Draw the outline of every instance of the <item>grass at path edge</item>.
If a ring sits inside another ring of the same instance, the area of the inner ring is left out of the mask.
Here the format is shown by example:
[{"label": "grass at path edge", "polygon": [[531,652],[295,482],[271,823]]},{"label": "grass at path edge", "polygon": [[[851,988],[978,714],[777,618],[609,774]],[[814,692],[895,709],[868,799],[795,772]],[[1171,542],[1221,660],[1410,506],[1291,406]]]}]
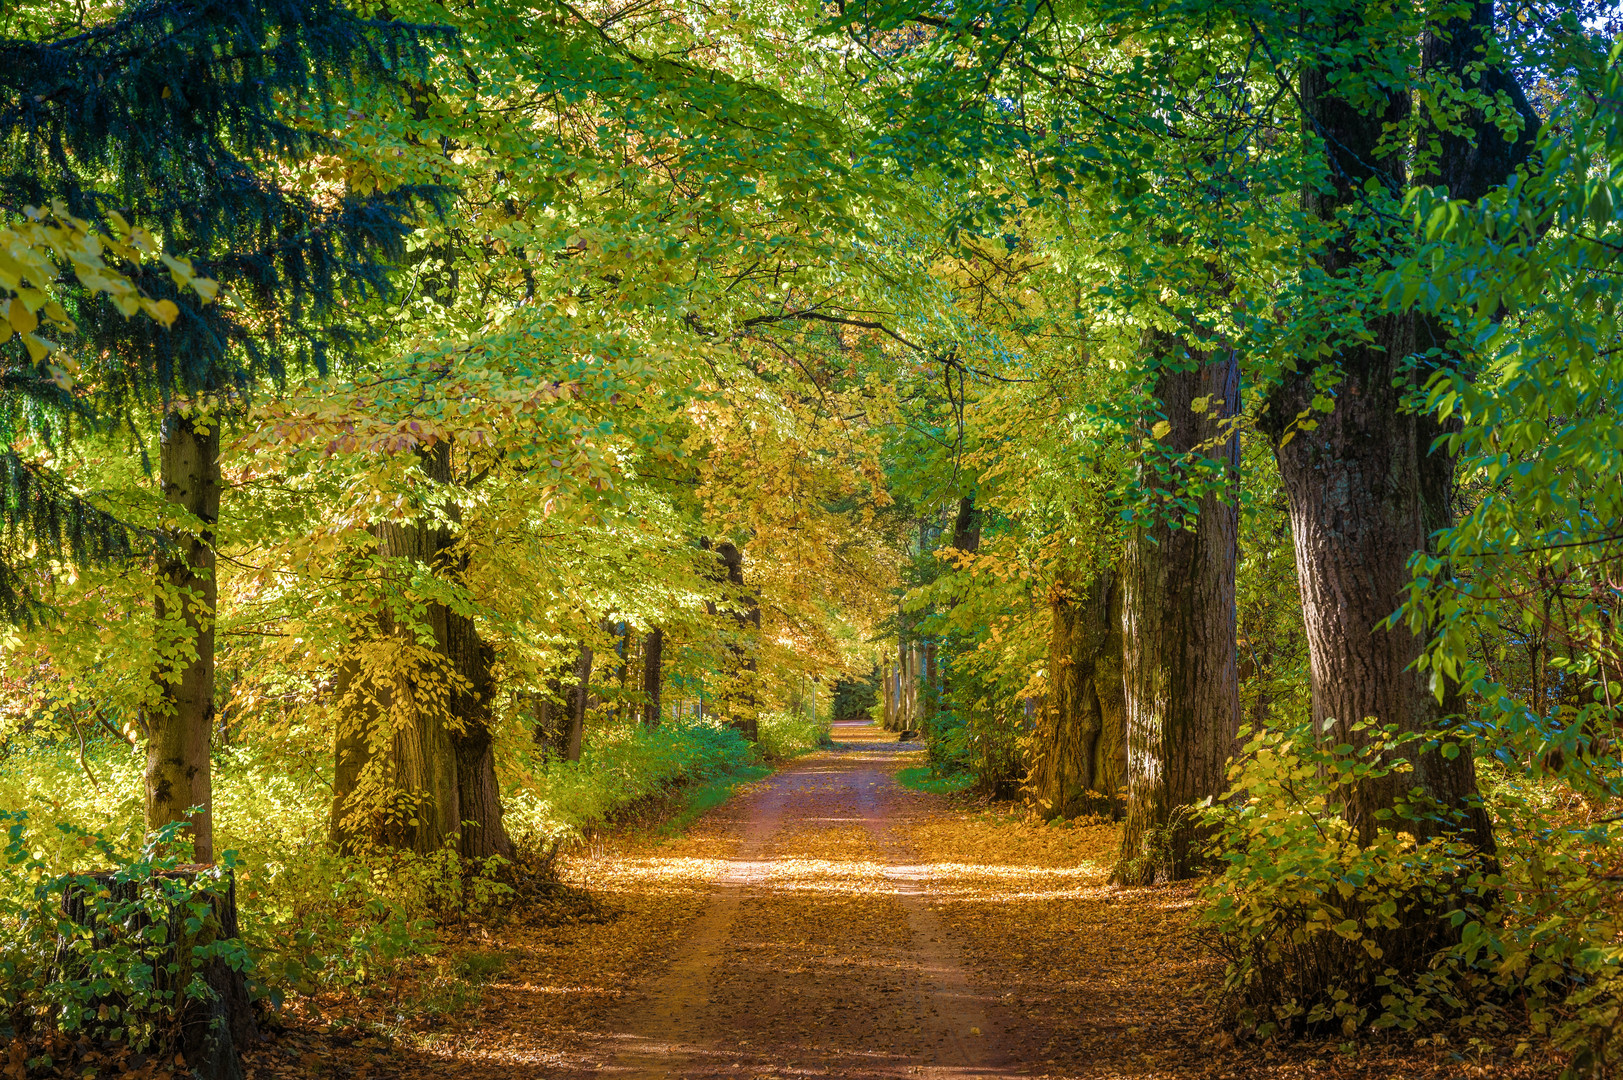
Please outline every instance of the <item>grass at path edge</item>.
[{"label": "grass at path edge", "polygon": [[900,769],[895,777],[897,783],[906,788],[937,794],[953,794],[965,791],[975,784],[975,775],[966,772],[950,774],[944,777],[935,777],[928,765]]}]

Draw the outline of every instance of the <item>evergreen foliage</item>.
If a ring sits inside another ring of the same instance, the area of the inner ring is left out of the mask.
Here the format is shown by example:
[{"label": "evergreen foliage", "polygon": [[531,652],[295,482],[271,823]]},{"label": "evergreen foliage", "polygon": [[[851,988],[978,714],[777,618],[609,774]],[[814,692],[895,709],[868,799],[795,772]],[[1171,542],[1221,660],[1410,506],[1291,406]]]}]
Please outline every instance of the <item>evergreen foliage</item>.
[{"label": "evergreen foliage", "polygon": [[[290,184],[289,165],[335,149],[336,96],[361,84],[397,83],[423,64],[429,28],[362,18],[329,0],[280,0],[250,4],[217,2],[132,4],[107,23],[41,40],[0,40],[0,213],[58,204],[95,226],[129,219],[158,234],[173,260],[224,287],[220,303],[186,289],[166,265],[130,267],[129,277],[140,291],[177,312],[166,325],[133,320],[92,294],[69,288],[69,313],[80,331],[71,345],[77,389],[72,398],[14,343],[6,349],[0,411],[8,419],[8,455],[19,438],[49,432],[50,417],[74,413],[143,430],[142,413],[181,399],[239,413],[262,380],[281,382],[291,369],[325,370],[331,349],[351,350],[360,342],[364,305],[390,295],[389,268],[404,256],[404,239],[425,202],[438,202],[439,189],[417,185],[324,198]],[[39,466],[5,473],[7,526],[28,507],[32,541],[44,557],[107,558],[129,553],[132,535],[58,481],[20,486]],[[0,614],[16,619],[30,607],[7,552]],[[57,518],[77,523],[69,536],[50,524]]]}]

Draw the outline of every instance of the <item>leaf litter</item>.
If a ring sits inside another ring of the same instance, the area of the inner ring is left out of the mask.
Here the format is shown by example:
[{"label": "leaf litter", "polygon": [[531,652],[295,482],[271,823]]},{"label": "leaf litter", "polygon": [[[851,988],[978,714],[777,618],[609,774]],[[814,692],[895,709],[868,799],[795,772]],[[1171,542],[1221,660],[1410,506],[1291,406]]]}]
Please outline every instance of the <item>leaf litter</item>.
[{"label": "leaf litter", "polygon": [[860,738],[806,758],[745,789],[674,838],[649,828],[605,836],[562,866],[566,884],[596,897],[614,917],[552,926],[528,919],[461,933],[439,966],[470,953],[494,958],[483,982],[433,1020],[407,1015],[429,977],[364,998],[306,1003],[274,1044],[247,1055],[246,1076],[462,1077],[877,1077],[1267,1080],[1379,1080],[1534,1076],[1537,1067],[1482,1050],[1411,1040],[1237,1042],[1215,1018],[1210,989],[1222,972],[1191,932],[1197,884],[1123,889],[1107,884],[1117,833],[1109,823],[1058,828],[1031,821],[1015,806],[904,789],[891,778],[921,755],[867,729]]}]

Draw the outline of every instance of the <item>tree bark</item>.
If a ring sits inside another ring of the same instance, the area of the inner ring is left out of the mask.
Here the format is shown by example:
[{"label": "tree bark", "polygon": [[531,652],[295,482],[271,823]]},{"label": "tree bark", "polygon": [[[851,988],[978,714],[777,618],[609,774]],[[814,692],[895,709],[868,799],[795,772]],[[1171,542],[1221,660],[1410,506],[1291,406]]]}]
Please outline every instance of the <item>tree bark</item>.
[{"label": "tree bark", "polygon": [[217,421],[170,409],[160,430],[160,477],[165,500],[199,522],[195,531],[183,525],[158,554],[155,611],[161,641],[173,631],[174,660],[160,659],[155,674],[158,698],[147,718],[148,737],[145,776],[145,819],[149,831],[183,820],[198,863],[213,863],[211,745],[215,716],[215,621],[217,605],[216,557],[213,545],[220,500],[219,431]]},{"label": "tree bark", "polygon": [[741,640],[728,646],[733,668],[728,674],[734,684],[727,703],[728,726],[740,731],[751,743],[758,740],[758,716],[759,704],[756,687],[757,663],[755,645],[761,622],[758,598],[751,592],[745,591],[741,551],[730,541],[721,541],[714,549],[725,569],[725,579],[744,606],[744,612],[733,614]]},{"label": "tree bark", "polygon": [[[1360,724],[1367,719],[1408,734],[1449,730],[1458,690],[1450,686],[1439,704],[1425,674],[1414,669],[1425,642],[1405,626],[1385,627],[1409,580],[1408,559],[1428,546],[1432,532],[1451,524],[1452,461],[1444,448],[1430,446],[1440,431],[1430,416],[1416,415],[1404,400],[1426,377],[1409,359],[1418,351],[1446,348],[1436,320],[1400,312],[1371,320],[1372,341],[1340,345],[1333,358],[1340,376],[1331,408],[1311,431],[1292,430],[1290,423],[1313,403],[1315,362],[1287,374],[1269,401],[1264,425],[1273,437],[1289,504],[1310,654],[1314,722],[1325,739],[1363,749],[1379,733]],[[1470,110],[1457,130],[1434,132],[1439,150],[1420,177],[1458,197],[1475,198],[1504,183],[1526,157],[1537,131],[1538,119],[1509,73],[1496,66],[1475,70],[1492,38],[1493,4],[1482,1],[1423,41],[1423,67],[1458,78],[1465,87],[1505,92],[1524,120],[1519,138],[1506,141],[1478,110]],[[1392,89],[1380,110],[1363,109],[1336,92],[1349,75],[1368,74],[1379,89],[1383,73],[1338,71],[1310,65],[1301,74],[1301,93],[1307,126],[1323,142],[1330,166],[1326,184],[1303,189],[1304,209],[1323,222],[1337,222],[1360,205],[1366,180],[1380,178],[1395,192],[1404,184],[1404,164],[1386,133],[1410,111],[1408,94]],[[1417,808],[1401,826],[1421,837],[1445,834],[1463,839],[1491,858],[1495,850],[1490,821],[1480,801],[1470,746],[1419,750],[1410,745],[1399,752],[1413,761],[1414,772],[1367,778],[1348,789],[1344,813],[1363,843],[1372,841],[1412,787],[1435,806]],[[1333,279],[1361,269],[1362,254],[1354,224],[1340,224],[1316,257],[1320,270]],[[1359,34],[1360,11],[1347,14],[1344,33]]]},{"label": "tree bark", "polygon": [[643,708],[643,722],[645,727],[652,729],[659,727],[662,719],[662,660],[664,637],[662,627],[653,627],[647,634],[644,641],[644,656],[643,689],[645,697]]},{"label": "tree bark", "polygon": [[[511,852],[504,828],[489,728],[489,704],[494,694],[490,652],[472,620],[437,602],[424,605],[424,627],[400,622],[388,604],[377,605],[372,635],[359,623],[337,679],[338,718],[332,832],[341,847],[365,840],[426,854],[437,850],[456,834],[460,853],[480,857]],[[384,587],[403,591],[416,567],[459,581],[466,561],[454,554],[451,530],[424,520],[407,524],[385,522],[372,527],[386,569]],[[424,478],[446,491],[453,482],[450,444],[443,442],[419,453]],[[457,506],[451,501],[449,518],[457,521]],[[421,643],[420,631],[427,630],[431,645]],[[465,829],[464,819],[478,824]]]},{"label": "tree bark", "polygon": [[[1196,870],[1202,837],[1189,812],[1195,804],[1226,789],[1225,765],[1235,749],[1240,717],[1237,670],[1237,619],[1235,589],[1238,535],[1237,491],[1238,437],[1225,422],[1237,414],[1239,402],[1238,358],[1231,351],[1215,356],[1195,354],[1179,338],[1149,330],[1144,343],[1158,370],[1155,389],[1168,428],[1162,442],[1173,456],[1199,454],[1223,470],[1222,489],[1201,496],[1193,525],[1174,529],[1161,516],[1130,531],[1123,559],[1124,680],[1127,739],[1127,806],[1121,853],[1113,878],[1124,885],[1185,878]],[[1145,483],[1156,494],[1170,497],[1181,482],[1176,475],[1162,479],[1145,470]],[[1208,407],[1196,414],[1191,404],[1204,396]]]},{"label": "tree bark", "polygon": [[1121,583],[1117,572],[1108,569],[1096,575],[1080,593],[1062,576],[1050,592],[1051,628],[1048,693],[1036,720],[1032,766],[1026,780],[1026,797],[1045,819],[1070,818],[1085,814],[1116,814],[1116,795],[1125,773],[1124,703],[1122,681]]},{"label": "tree bark", "polygon": [[882,707],[881,714],[881,727],[885,730],[892,730],[894,723],[894,706],[892,689],[891,666],[889,660],[882,660],[880,666],[880,691]]},{"label": "tree bark", "polygon": [[961,497],[954,524],[953,539],[953,548],[966,553],[973,553],[977,551],[980,538],[982,513],[975,507],[973,496],[968,495]]},{"label": "tree bark", "polygon": [[482,640],[472,619],[447,611],[447,649],[453,670],[461,677],[461,684],[451,694],[451,713],[454,720],[450,735],[455,762],[460,822],[459,851],[465,858],[511,857],[513,848],[502,821],[503,811],[494,763],[491,705],[496,689],[492,674],[493,650]]},{"label": "tree bark", "polygon": [[563,758],[571,762],[579,762],[582,756],[585,720],[590,704],[590,682],[593,666],[593,651],[582,641],[574,670],[574,687],[569,693],[568,727],[563,740]]},{"label": "tree bark", "polygon": [[924,644],[922,668],[923,676],[920,724],[924,727],[930,727],[939,706],[940,680],[938,646],[935,641],[929,641]]},{"label": "tree bark", "polygon": [[[417,627],[396,621],[388,605],[379,604],[371,626],[358,624],[336,680],[334,699],[337,705],[334,796],[331,826],[335,841],[343,848],[368,841],[426,854],[438,850],[460,828],[461,816],[457,772],[450,729],[447,686],[452,670],[447,651],[449,630],[444,607],[428,604],[425,614],[432,645],[421,644]],[[385,587],[404,588],[412,564],[431,564],[440,546],[433,530],[418,524],[381,523],[373,527],[380,556],[387,566]]]}]

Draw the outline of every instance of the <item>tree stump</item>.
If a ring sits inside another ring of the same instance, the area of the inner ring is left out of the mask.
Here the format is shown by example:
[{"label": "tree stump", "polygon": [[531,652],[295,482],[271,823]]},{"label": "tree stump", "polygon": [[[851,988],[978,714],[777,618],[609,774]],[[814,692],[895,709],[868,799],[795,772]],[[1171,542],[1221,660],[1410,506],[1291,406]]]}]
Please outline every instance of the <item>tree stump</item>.
[{"label": "tree stump", "polygon": [[[59,940],[57,966],[64,980],[84,977],[94,953],[120,946],[130,949],[127,962],[150,964],[155,1002],[147,1017],[156,1020],[163,1051],[183,1053],[188,1071],[202,1080],[242,1080],[239,1050],[259,1041],[257,1022],[244,975],[218,956],[196,957],[199,949],[239,937],[234,878],[229,869],[215,879],[212,866],[196,864],[158,871],[146,878],[134,878],[107,870],[78,875],[64,892],[63,911],[68,921],[89,931],[77,948],[69,939]],[[130,1000],[115,989],[88,1003],[93,1011],[104,1005],[117,1010],[117,1026],[128,1028]],[[187,995],[195,974],[208,992],[196,998]],[[144,932],[160,921],[166,924],[163,933],[155,935]],[[207,903],[201,916],[192,905],[197,899]]]}]

